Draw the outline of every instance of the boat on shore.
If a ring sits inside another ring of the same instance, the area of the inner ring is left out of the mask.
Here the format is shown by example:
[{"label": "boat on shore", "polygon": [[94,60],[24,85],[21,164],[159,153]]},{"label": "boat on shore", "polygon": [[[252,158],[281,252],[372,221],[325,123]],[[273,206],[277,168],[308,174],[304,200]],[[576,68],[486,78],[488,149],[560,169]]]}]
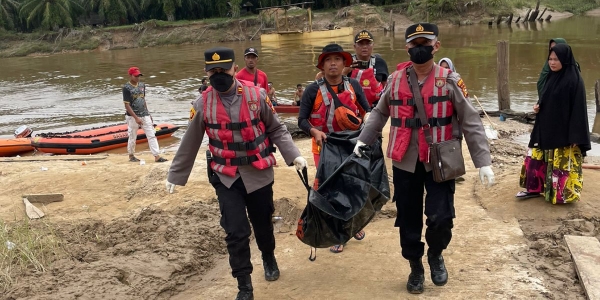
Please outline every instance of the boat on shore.
[{"label": "boat on shore", "polygon": [[322,39],[328,39],[352,36],[353,34],[353,27],[342,27],[338,28],[329,30],[303,31],[279,31],[274,33],[262,34],[260,37],[262,43],[282,42],[287,41],[312,41]]},{"label": "boat on shore", "polygon": [[[61,133],[45,133],[37,135],[32,138],[31,145],[39,151],[46,153],[61,154],[92,154],[122,147],[126,147],[128,142],[127,124],[116,124],[97,128]],[[155,134],[158,139],[170,137],[180,127],[167,123],[155,125]],[[138,129],[136,143],[142,143],[147,141],[146,135],[142,129]]]},{"label": "boat on shore", "polygon": [[286,113],[289,114],[298,114],[300,109],[300,106],[288,105],[276,105],[278,106],[273,106],[273,107],[278,114]]},{"label": "boat on shore", "polygon": [[28,138],[13,138],[11,139],[0,139],[0,157],[12,156],[27,152],[35,150],[31,144],[31,140]]}]

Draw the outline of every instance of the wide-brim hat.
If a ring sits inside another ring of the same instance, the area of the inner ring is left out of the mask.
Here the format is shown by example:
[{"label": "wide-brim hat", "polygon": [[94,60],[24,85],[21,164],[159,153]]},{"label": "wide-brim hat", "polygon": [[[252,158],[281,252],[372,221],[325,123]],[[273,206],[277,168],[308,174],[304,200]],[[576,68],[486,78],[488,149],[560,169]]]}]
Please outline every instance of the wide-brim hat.
[{"label": "wide-brim hat", "polygon": [[323,69],[323,61],[325,57],[329,55],[336,54],[340,55],[344,58],[345,62],[345,67],[349,67],[352,63],[352,60],[353,62],[352,56],[349,52],[345,52],[341,46],[337,44],[327,44],[323,49],[321,54],[319,55],[318,60],[318,64],[315,66],[319,69]]}]

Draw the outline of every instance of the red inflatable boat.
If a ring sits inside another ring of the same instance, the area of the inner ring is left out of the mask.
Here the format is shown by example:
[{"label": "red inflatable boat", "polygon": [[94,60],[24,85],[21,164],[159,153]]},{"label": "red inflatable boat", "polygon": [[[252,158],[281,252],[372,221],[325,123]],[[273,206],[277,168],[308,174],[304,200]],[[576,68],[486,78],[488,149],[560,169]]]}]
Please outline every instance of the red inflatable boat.
[{"label": "red inflatable boat", "polygon": [[[31,145],[41,152],[59,154],[91,154],[127,146],[128,141],[127,124],[122,124],[118,125],[113,125],[85,130],[62,133],[46,133],[38,135],[32,138]],[[158,139],[169,137],[180,128],[172,124],[161,124],[155,125],[155,134]],[[139,129],[137,132],[137,143],[142,143],[147,141],[146,136],[143,130]]]}]

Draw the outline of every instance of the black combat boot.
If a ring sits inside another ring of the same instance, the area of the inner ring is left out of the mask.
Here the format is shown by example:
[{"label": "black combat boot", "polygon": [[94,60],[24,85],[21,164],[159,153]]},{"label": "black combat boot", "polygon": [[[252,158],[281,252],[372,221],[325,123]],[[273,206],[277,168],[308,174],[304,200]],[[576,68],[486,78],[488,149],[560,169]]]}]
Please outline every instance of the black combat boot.
[{"label": "black combat boot", "polygon": [[265,273],[265,279],[268,281],[275,281],[279,278],[280,274],[276,260],[274,254],[270,253],[272,254],[264,254],[262,255],[264,271]]},{"label": "black combat boot", "polygon": [[408,278],[407,287],[407,292],[414,294],[418,294],[422,293],[424,289],[423,285],[424,281],[424,267],[420,259],[416,260],[409,260],[411,271]]},{"label": "black combat boot", "polygon": [[236,278],[238,282],[238,287],[239,291],[235,300],[254,300],[252,283],[251,280],[251,275],[244,275]]},{"label": "black combat boot", "polygon": [[448,274],[445,266],[443,257],[440,253],[439,255],[431,255],[433,256],[428,255],[428,261],[430,268],[431,274],[431,278],[434,284],[438,286],[442,286],[446,284],[448,280]]}]

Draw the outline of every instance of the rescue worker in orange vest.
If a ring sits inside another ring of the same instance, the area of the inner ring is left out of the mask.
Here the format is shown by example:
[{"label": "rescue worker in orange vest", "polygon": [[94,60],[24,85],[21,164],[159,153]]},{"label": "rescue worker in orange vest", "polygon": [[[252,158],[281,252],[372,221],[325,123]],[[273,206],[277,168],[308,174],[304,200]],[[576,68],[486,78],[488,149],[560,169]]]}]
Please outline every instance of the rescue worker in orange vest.
[{"label": "rescue worker in orange vest", "polygon": [[373,54],[374,42],[374,37],[368,30],[362,30],[355,36],[354,43],[355,54],[352,55],[353,61],[350,67],[345,69],[344,72],[348,77],[355,78],[359,83],[363,89],[366,97],[371,107],[375,107],[386,84],[389,75],[387,64],[383,58],[377,54]]},{"label": "rescue worker in orange vest", "polygon": [[[399,228],[402,256],[409,261],[411,272],[408,278],[407,287],[408,293],[423,293],[424,271],[422,260],[424,253],[424,244],[421,240],[423,224],[423,195],[426,188],[425,204],[426,226],[425,239],[428,245],[427,258],[430,269],[432,282],[436,285],[441,286],[447,284],[448,276],[442,254],[450,242],[453,229],[455,180],[450,180],[439,183],[433,180],[432,168],[429,162],[429,148],[425,138],[424,131],[429,129],[434,143],[453,138],[452,124],[458,124],[464,135],[475,167],[480,168],[479,173],[482,184],[490,186],[494,183],[494,174],[491,168],[491,159],[489,147],[481,120],[478,113],[469,101],[466,87],[459,75],[434,63],[433,56],[440,48],[437,25],[427,23],[419,23],[408,27],[405,34],[407,51],[413,66],[393,72],[388,80],[388,84],[377,106],[373,111],[359,137],[354,152],[360,156],[360,146],[372,144],[379,136],[389,117],[391,117],[391,123],[387,156],[393,160],[394,200],[398,211],[395,226]],[[425,112],[430,124],[421,125],[408,76],[410,72],[415,72],[422,97]]]},{"label": "rescue worker in orange vest", "polygon": [[251,82],[241,81],[233,78],[237,67],[234,63],[234,51],[228,48],[218,47],[205,51],[205,70],[210,79],[211,84],[194,105],[196,113],[183,137],[179,148],[169,170],[166,186],[169,193],[173,193],[176,185],[186,185],[205,133],[208,135],[208,147],[212,157],[208,163],[209,181],[215,189],[218,198],[221,215],[221,226],[225,229],[227,247],[232,274],[238,281],[239,292],[236,299],[241,300],[253,299],[253,289],[250,275],[253,270],[249,245],[251,232],[250,219],[258,247],[262,254],[265,279],[269,281],[278,280],[280,273],[274,254],[275,242],[272,221],[274,209],[273,198],[274,166],[276,162],[274,155],[276,144],[287,165],[294,165],[298,171],[306,168],[307,162],[301,155],[285,125],[281,123],[264,89],[254,86]]},{"label": "rescue worker in orange vest", "polygon": [[[337,44],[330,44],[324,47],[318,59],[317,67],[324,76],[307,86],[301,98],[297,126],[312,137],[312,150],[315,166],[319,167],[320,149],[327,137],[327,133],[348,130],[357,130],[362,122],[371,110],[360,85],[356,80],[343,75],[343,69],[352,63],[352,57],[350,53],[344,51],[342,47]],[[330,248],[331,252],[338,253],[343,251],[343,245],[337,245]],[[355,238],[359,240],[363,239],[366,234],[362,231],[356,234]],[[361,117],[359,113],[360,107],[366,114]]]}]

